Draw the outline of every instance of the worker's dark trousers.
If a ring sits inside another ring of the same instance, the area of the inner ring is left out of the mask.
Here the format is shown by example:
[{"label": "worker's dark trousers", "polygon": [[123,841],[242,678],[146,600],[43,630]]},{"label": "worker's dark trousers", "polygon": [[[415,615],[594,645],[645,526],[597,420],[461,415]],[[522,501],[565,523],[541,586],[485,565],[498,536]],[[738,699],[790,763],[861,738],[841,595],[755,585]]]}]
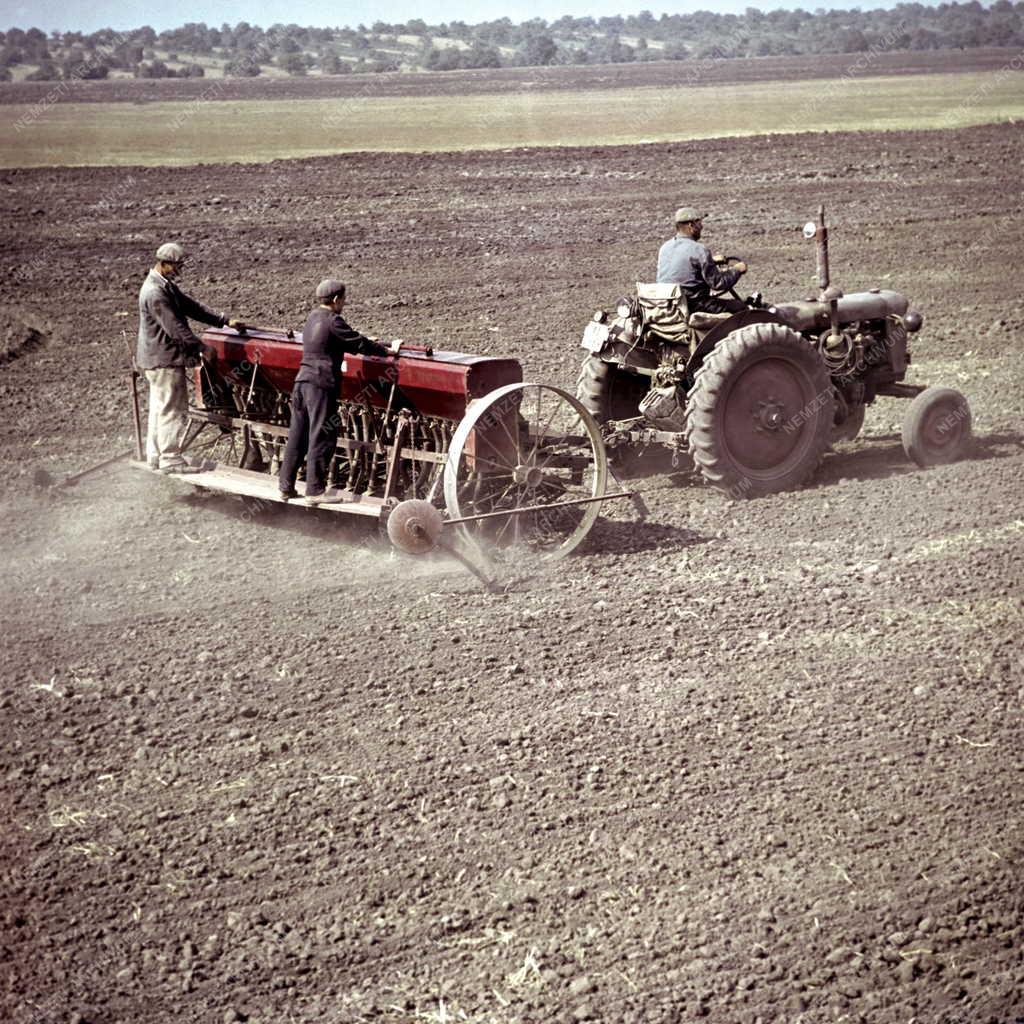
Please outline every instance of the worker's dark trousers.
[{"label": "worker's dark trousers", "polygon": [[306,480],[306,496],[324,493],[327,470],[334,453],[339,429],[337,398],[334,392],[311,383],[301,382],[294,385],[291,401],[291,417],[288,438],[279,474],[280,489],[287,492],[294,487],[298,471],[304,457],[307,463]]}]

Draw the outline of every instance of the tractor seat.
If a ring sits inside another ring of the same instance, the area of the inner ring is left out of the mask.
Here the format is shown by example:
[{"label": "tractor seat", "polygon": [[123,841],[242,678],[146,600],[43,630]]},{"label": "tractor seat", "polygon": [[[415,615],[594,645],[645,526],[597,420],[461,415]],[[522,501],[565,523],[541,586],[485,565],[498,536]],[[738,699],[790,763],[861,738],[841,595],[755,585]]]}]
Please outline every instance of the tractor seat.
[{"label": "tractor seat", "polygon": [[706,333],[721,322],[730,318],[733,314],[727,313],[690,312],[682,288],[677,284],[656,283],[652,284],[637,283],[637,295],[646,325],[652,333],[671,343],[689,342],[688,331],[692,330],[700,334]]}]

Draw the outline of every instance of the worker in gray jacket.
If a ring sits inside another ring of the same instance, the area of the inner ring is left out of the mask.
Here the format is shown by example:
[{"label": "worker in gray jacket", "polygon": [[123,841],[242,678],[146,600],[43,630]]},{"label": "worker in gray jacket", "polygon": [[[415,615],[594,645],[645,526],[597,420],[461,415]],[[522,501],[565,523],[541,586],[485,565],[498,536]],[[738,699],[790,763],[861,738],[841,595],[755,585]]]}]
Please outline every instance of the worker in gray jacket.
[{"label": "worker in gray jacket", "polygon": [[245,327],[242,322],[214,312],[183,292],[175,283],[187,257],[181,244],[170,242],[160,246],[156,253],[156,262],[144,281],[139,294],[139,328],[136,361],[138,368],[144,372],[149,384],[149,407],[147,441],[147,457],[150,467],[168,473],[185,473],[198,471],[186,462],[181,447],[188,420],[188,395],[186,383],[186,367],[195,364],[202,354],[202,343],[189,327],[188,318],[216,326]]},{"label": "worker in gray jacket", "polygon": [[718,267],[709,249],[700,242],[703,216],[693,207],[680,207],[675,214],[676,235],[661,246],[658,254],[657,283],[678,283],[684,292],[690,312],[737,312],[747,308],[742,300],[717,296],[711,293],[732,289],[748,268],[744,262],[738,261],[728,268]]}]

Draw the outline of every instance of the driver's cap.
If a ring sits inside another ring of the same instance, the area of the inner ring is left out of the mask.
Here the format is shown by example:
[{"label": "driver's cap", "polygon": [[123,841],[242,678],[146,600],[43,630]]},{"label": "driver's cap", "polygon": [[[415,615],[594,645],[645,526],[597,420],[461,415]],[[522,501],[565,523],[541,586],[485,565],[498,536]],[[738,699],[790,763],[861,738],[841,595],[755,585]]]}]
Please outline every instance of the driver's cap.
[{"label": "driver's cap", "polygon": [[691,222],[703,219],[703,215],[696,208],[687,206],[683,206],[676,210],[673,222],[677,224]]},{"label": "driver's cap", "polygon": [[325,301],[330,300],[339,295],[344,296],[346,291],[346,285],[339,280],[329,278],[321,281],[318,285],[315,293],[318,300]]},{"label": "driver's cap", "polygon": [[181,244],[174,242],[168,242],[159,246],[156,252],[156,258],[158,261],[174,263],[182,263],[186,258],[186,252]]}]

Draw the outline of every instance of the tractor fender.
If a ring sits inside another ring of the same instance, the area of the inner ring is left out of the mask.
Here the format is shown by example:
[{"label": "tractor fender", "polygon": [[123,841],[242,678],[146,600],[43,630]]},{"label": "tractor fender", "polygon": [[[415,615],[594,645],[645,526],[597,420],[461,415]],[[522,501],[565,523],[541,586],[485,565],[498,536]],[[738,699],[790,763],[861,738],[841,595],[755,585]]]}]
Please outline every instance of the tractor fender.
[{"label": "tractor fender", "polygon": [[763,323],[775,323],[785,325],[784,321],[777,315],[770,312],[766,309],[750,309],[738,313],[716,325],[705,335],[695,349],[685,367],[685,376],[690,382],[708,355],[720,340],[738,329],[754,324]]}]

